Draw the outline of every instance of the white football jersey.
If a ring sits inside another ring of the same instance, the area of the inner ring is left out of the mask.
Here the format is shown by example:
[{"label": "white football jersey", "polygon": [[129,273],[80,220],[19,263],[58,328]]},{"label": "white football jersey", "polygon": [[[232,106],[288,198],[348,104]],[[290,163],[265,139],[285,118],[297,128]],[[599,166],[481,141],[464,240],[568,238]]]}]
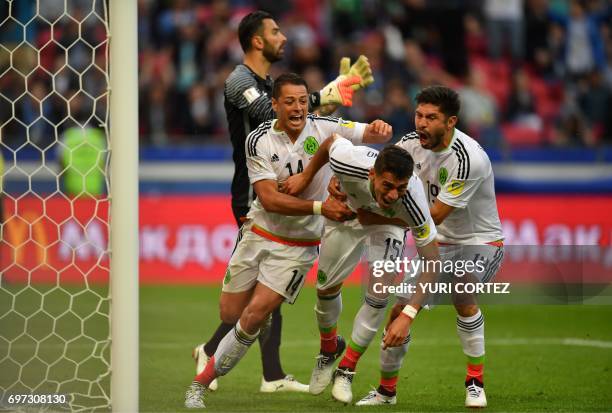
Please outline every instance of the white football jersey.
[{"label": "white football jersey", "polygon": [[504,239],[496,203],[493,171],[489,158],[481,146],[472,138],[455,128],[453,137],[448,148],[440,152],[434,152],[421,147],[416,131],[406,135],[396,144],[411,153],[415,163],[415,172],[422,180],[430,205],[438,199],[445,204],[456,207],[443,222],[437,226],[439,243],[478,245]]},{"label": "white football jersey", "polygon": [[[251,184],[261,180],[270,179],[276,181],[281,181],[296,173],[302,172],[325,139],[335,133],[341,134],[360,144],[367,124],[348,121],[333,117],[324,117],[308,114],[305,127],[294,144],[286,133],[275,129],[276,119],[264,122],[248,136],[245,143],[246,161]],[[270,239],[293,245],[312,245],[320,240],[323,227],[323,218],[319,216],[288,216],[266,211],[257,198],[253,203],[247,216],[252,222],[254,231]],[[324,201],[328,195],[327,186],[331,176],[330,167],[324,166],[315,176],[311,183],[298,197],[303,199]]]},{"label": "white football jersey", "polygon": [[409,179],[407,193],[389,208],[383,210],[377,203],[373,195],[368,173],[373,166],[378,155],[378,151],[365,146],[355,146],[345,138],[337,138],[331,146],[329,156],[329,164],[332,170],[339,180],[343,191],[347,194],[347,204],[354,211],[360,208],[390,218],[398,218],[405,222],[409,225],[417,247],[426,245],[436,237],[436,227],[430,214],[426,197],[423,190],[423,186],[418,176],[414,175]]}]

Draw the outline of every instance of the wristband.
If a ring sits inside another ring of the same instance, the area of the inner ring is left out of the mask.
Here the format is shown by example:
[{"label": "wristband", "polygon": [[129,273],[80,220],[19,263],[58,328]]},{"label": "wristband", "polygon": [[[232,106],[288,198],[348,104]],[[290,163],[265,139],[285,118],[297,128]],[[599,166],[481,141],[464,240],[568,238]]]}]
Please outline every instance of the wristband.
[{"label": "wristband", "polygon": [[313,204],[313,215],[321,215],[322,213],[322,202],[320,201],[314,201]]},{"label": "wristband", "polygon": [[418,310],[414,307],[410,305],[406,305],[402,311],[402,313],[406,315],[410,318],[414,320],[418,312]]},{"label": "wristband", "polygon": [[309,110],[312,111],[320,106],[320,102],[321,100],[319,91],[314,92],[310,93],[309,98]]}]

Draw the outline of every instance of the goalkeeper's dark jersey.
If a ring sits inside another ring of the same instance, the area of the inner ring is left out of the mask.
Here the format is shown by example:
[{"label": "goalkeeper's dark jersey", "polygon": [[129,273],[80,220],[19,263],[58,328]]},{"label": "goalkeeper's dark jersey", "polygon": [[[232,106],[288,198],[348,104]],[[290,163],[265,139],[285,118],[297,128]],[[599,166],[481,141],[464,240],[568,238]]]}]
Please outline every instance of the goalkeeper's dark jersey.
[{"label": "goalkeeper's dark jersey", "polygon": [[274,118],[275,114],[272,108],[271,99],[273,81],[269,75],[266,79],[260,77],[245,65],[239,63],[225,81],[224,94],[225,100],[224,104],[233,148],[233,159],[235,166],[235,170],[231,188],[232,198],[232,207],[248,207],[255,196],[249,181],[248,171],[246,166],[245,147],[246,136],[263,122]]}]

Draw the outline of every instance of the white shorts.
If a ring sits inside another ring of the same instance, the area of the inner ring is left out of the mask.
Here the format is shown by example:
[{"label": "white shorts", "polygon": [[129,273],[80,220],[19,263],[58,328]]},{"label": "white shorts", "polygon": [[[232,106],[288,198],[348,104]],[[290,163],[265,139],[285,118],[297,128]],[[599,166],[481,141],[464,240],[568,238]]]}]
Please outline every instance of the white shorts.
[{"label": "white shorts", "polygon": [[288,303],[293,304],[298,296],[305,281],[307,272],[309,271],[317,257],[317,246],[288,246],[264,238],[254,233],[248,227],[241,230],[243,236],[239,241],[228,264],[227,270],[224,278],[222,291],[232,293],[247,291],[255,287],[257,282],[261,283],[284,297]]},{"label": "white shorts", "polygon": [[[455,273],[444,272],[437,278],[436,282],[443,283],[463,282],[468,283],[487,283],[492,281],[501,266],[504,255],[504,246],[483,245],[443,245],[439,246],[440,258],[444,264],[450,261],[456,263],[461,261],[464,263],[468,261],[476,263],[478,260],[483,264],[475,266],[475,270],[468,273],[463,270],[459,270],[460,266],[455,265]],[[415,284],[420,276],[420,271],[413,276],[406,274],[403,283],[411,284]],[[396,296],[399,303],[406,304],[410,297],[410,293],[397,293]],[[427,298],[427,304],[430,305],[439,302],[439,296]]]},{"label": "white shorts", "polygon": [[401,257],[403,253],[405,232],[403,228],[391,225],[378,225],[362,226],[356,219],[342,223],[326,220],[324,232],[321,242],[321,247],[317,277],[317,289],[326,289],[341,283],[350,275],[360,261],[364,251],[369,269],[368,275],[372,275],[372,262],[379,260],[394,260]]}]

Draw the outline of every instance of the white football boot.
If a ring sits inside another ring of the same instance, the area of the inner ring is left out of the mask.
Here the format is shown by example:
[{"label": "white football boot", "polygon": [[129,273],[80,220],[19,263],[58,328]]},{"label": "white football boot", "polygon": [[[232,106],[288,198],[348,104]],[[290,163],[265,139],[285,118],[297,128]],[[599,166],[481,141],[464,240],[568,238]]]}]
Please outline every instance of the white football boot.
[{"label": "white football boot", "polygon": [[206,408],[203,400],[206,389],[203,385],[195,381],[194,380],[186,392],[185,397],[185,407],[191,409],[202,408]]},{"label": "white football boot", "polygon": [[470,380],[466,382],[466,395],[465,406],[471,408],[483,408],[487,406],[487,401],[484,389],[484,385],[479,381],[475,378],[471,378]]},{"label": "white football boot", "polygon": [[291,375],[287,375],[282,379],[271,381],[266,381],[263,377],[260,388],[260,392],[264,393],[283,392],[294,392],[309,393],[309,386],[305,384],[299,382]]},{"label": "white football boot", "polygon": [[356,406],[362,406],[385,405],[394,405],[397,403],[397,399],[395,395],[393,396],[387,396],[380,393],[375,389],[371,391],[359,401],[356,404]]},{"label": "white football boot", "polygon": [[316,358],[317,361],[314,369],[313,369],[309,385],[309,392],[314,395],[321,394],[333,379],[334,363],[344,351],[346,347],[346,343],[342,337],[338,335],[337,342],[337,348],[335,353],[331,354],[321,352]]},{"label": "white football boot", "polygon": [[[209,360],[209,358],[204,351],[204,347],[206,343],[202,343],[194,348],[192,352],[192,356],[196,364],[196,375],[199,375],[204,369]],[[216,391],[218,388],[218,382],[216,378],[209,384],[208,389],[211,391]]]},{"label": "white football boot", "polygon": [[352,392],[352,383],[355,373],[355,372],[343,369],[337,368],[333,374],[333,378],[332,397],[336,400],[347,404],[352,402],[353,395]]}]

